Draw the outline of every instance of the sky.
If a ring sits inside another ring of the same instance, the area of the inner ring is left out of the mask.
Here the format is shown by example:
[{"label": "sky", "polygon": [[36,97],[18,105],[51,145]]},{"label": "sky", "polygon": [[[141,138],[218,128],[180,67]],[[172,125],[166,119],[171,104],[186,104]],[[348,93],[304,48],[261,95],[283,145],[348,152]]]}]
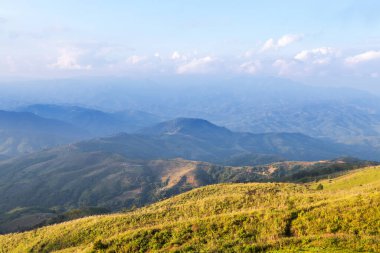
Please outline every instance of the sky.
[{"label": "sky", "polygon": [[40,0],[0,0],[0,80],[17,79],[102,77],[113,76],[120,77],[127,76],[142,77],[151,76],[216,75],[230,75],[275,76],[313,83],[328,84],[339,83],[355,86],[380,86],[380,0],[286,0],[236,0],[232,1],[218,0],[150,0],[129,1],[115,0],[68,0],[62,1]]}]

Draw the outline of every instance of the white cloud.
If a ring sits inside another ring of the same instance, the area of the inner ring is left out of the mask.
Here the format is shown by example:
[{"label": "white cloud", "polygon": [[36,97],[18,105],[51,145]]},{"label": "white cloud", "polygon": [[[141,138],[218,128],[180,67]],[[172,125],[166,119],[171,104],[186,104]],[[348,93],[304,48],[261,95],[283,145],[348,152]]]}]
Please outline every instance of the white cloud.
[{"label": "white cloud", "polygon": [[255,61],[251,61],[242,63],[239,67],[240,72],[251,74],[256,74],[262,69],[262,65],[260,61],[256,60]]},{"label": "white cloud", "polygon": [[315,75],[319,75],[325,71],[323,70],[327,67],[323,65],[319,65],[311,64],[307,62],[303,62],[297,61],[293,59],[278,59],[273,62],[272,66],[274,69],[276,74],[280,76],[295,77],[303,77]]},{"label": "white cloud", "polygon": [[135,55],[128,57],[127,62],[128,63],[132,64],[133,65],[140,63],[147,59],[145,56],[142,56]]},{"label": "white cloud", "polygon": [[294,56],[294,59],[303,62],[309,62],[315,64],[323,65],[328,64],[331,60],[339,55],[339,51],[333,48],[329,47],[319,47],[321,48],[317,48],[309,50],[304,50],[300,52]]},{"label": "white cloud", "polygon": [[261,49],[262,52],[267,51],[272,49],[276,50],[287,46],[302,39],[303,36],[298,34],[286,34],[276,40],[272,38],[268,39],[263,45]]},{"label": "white cloud", "polygon": [[264,44],[261,50],[262,51],[266,51],[270,49],[276,48],[276,41],[275,43],[274,39],[270,38],[272,39],[268,39]]},{"label": "white cloud", "polygon": [[174,51],[171,56],[172,61],[173,60],[177,60],[181,58],[181,55],[178,53],[180,52]]},{"label": "white cloud", "polygon": [[289,45],[301,39],[302,36],[298,35],[297,35],[287,34],[289,35],[285,35],[280,38],[277,42],[277,46],[280,47],[284,47]]},{"label": "white cloud", "polygon": [[294,63],[291,61],[289,62],[283,59],[278,59],[271,65],[275,68],[278,69],[278,75],[282,76],[286,76],[295,74],[293,69]]},{"label": "white cloud", "polygon": [[348,57],[345,59],[345,63],[349,65],[353,65],[357,64],[374,60],[379,59],[380,59],[380,51],[368,51],[354,56]]},{"label": "white cloud", "polygon": [[335,48],[329,47],[319,47],[313,49],[303,50],[296,54],[291,58],[282,58],[278,59],[273,62],[272,66],[276,71],[274,72],[281,76],[288,76],[294,78],[300,78],[316,76],[324,76],[329,75],[333,76],[342,71],[342,61],[341,50]]},{"label": "white cloud", "polygon": [[83,51],[73,48],[63,48],[59,50],[60,52],[58,57],[55,63],[48,65],[52,68],[54,68],[64,70],[89,70],[93,67],[90,65],[83,65],[79,63],[79,59],[82,54],[83,56]]},{"label": "white cloud", "polygon": [[214,69],[213,65],[216,61],[217,60],[210,56],[204,56],[206,57],[199,58],[195,58],[188,62],[182,65],[178,66],[177,71],[178,74],[197,73],[206,73],[210,72]]}]

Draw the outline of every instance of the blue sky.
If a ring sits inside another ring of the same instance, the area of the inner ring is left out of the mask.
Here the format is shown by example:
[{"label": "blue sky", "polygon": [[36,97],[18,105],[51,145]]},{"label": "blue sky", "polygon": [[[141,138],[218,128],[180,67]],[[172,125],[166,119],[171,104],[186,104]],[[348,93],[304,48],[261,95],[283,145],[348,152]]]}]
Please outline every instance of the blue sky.
[{"label": "blue sky", "polygon": [[359,80],[369,82],[379,82],[380,76],[380,0],[340,0],[328,1],[294,0],[284,1],[276,0],[257,1],[189,0],[133,1],[67,0],[63,1],[39,0],[30,1],[2,0],[0,4],[0,77],[4,79],[9,78],[57,78],[91,76],[203,75],[255,75],[278,76],[305,81],[312,80],[336,81]]}]

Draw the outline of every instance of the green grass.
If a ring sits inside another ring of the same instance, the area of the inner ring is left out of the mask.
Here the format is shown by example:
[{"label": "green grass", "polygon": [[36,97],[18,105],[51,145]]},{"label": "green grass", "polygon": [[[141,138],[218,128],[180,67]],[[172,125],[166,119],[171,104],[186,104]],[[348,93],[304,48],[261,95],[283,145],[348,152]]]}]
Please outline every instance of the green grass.
[{"label": "green grass", "polygon": [[[269,183],[225,184],[206,186],[131,212],[109,215],[92,216],[42,228],[27,232],[0,236],[0,252],[180,252],[346,252],[380,252],[380,167],[357,170],[344,176],[311,184]],[[324,190],[315,190],[318,183],[324,184]]]},{"label": "green grass", "polygon": [[362,186],[367,187],[372,187],[372,185],[380,186],[380,171],[377,166],[373,168],[369,168],[365,170],[353,171],[350,172],[344,176],[340,177],[336,182],[334,179],[330,180],[325,180],[321,182],[324,186],[324,189],[333,190],[347,190],[355,188],[356,189],[362,187]]},{"label": "green grass", "polygon": [[215,165],[209,163],[196,161],[189,161],[181,159],[144,161],[131,161],[120,155],[96,152],[82,153],[75,151],[56,153],[61,151],[61,147],[57,150],[38,153],[0,163],[0,234],[25,231],[46,225],[91,214],[100,214],[95,209],[107,209],[114,212],[145,206],[163,199],[203,186],[220,183],[265,182],[308,182],[320,180],[329,176],[333,177],[354,169],[375,165],[373,162],[359,160],[351,158],[341,158],[330,161],[308,162],[282,162],[265,165],[236,167]]}]

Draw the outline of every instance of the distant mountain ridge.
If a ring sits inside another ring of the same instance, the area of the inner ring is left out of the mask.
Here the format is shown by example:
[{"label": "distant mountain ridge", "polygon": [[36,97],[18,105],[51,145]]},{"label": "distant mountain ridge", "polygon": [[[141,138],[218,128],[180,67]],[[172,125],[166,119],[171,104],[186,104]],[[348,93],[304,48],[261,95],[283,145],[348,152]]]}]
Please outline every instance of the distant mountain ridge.
[{"label": "distant mountain ridge", "polygon": [[122,132],[133,132],[141,128],[146,127],[159,122],[159,118],[151,114],[139,111],[125,111],[109,113],[98,110],[75,106],[53,105],[37,104],[19,108],[17,111],[4,111],[0,110],[0,159],[38,151],[44,149],[58,146],[96,137],[112,135]]},{"label": "distant mountain ridge", "polygon": [[43,118],[31,113],[25,112],[18,112],[0,111],[0,155],[5,156],[12,156],[32,152],[50,147],[69,143],[81,140],[82,139],[89,138],[90,135],[84,130],[65,122],[52,119]]},{"label": "distant mountain ridge", "polygon": [[378,141],[380,125],[380,109],[357,105],[350,103],[345,104],[340,102],[317,102],[299,105],[286,105],[267,111],[256,111],[246,112],[246,117],[242,121],[232,118],[229,122],[225,122],[230,128],[258,133],[271,132],[299,132],[314,137],[323,138],[327,138],[344,143],[359,143],[366,139],[372,139],[374,144],[379,145],[374,141]]},{"label": "distant mountain ridge", "polygon": [[346,150],[346,146],[332,143],[327,141],[315,139],[299,133],[273,133],[257,134],[233,132],[225,128],[217,126],[209,122],[202,119],[188,119],[181,118],[160,123],[152,127],[140,131],[136,134],[121,134],[111,137],[95,139],[75,144],[82,150],[88,151],[111,150],[131,158],[146,159],[158,159],[162,158],[167,159],[181,157],[185,159],[206,161],[210,162],[221,163],[237,156],[252,154],[268,154],[280,156],[288,160],[307,160],[330,159],[338,156],[349,155],[349,150]]},{"label": "distant mountain ridge", "polygon": [[[376,159],[379,152],[363,145],[352,147],[346,145],[336,144],[330,141],[312,138],[300,133],[273,132],[254,134],[246,132],[234,132],[224,127],[217,126],[204,119],[192,118],[179,118],[159,123],[148,128],[147,125],[158,120],[154,116],[141,112],[129,112],[107,113],[96,110],[70,106],[40,105],[35,105],[24,109],[34,112],[2,112],[3,118],[8,115],[0,124],[0,155],[10,156],[22,153],[28,153],[55,146],[89,138],[90,136],[111,135],[107,138],[94,139],[77,144],[86,150],[91,150],[95,147],[116,150],[133,158],[146,159],[153,159],[182,157],[186,159],[207,161],[221,163],[237,157],[247,156],[268,155],[277,156],[276,160],[307,160],[328,159],[344,155],[350,155],[368,159]],[[139,126],[145,126],[134,134],[120,134],[112,137],[111,133],[134,131]],[[58,118],[54,119],[42,118],[42,116]],[[24,136],[28,131],[28,139]]]},{"label": "distant mountain ridge", "polygon": [[[271,132],[299,132],[315,138],[327,138],[347,144],[355,143],[380,147],[380,101],[379,97],[364,91],[346,88],[308,86],[290,80],[279,78],[244,76],[238,78],[182,76],[174,78],[151,80],[147,79],[133,80],[123,78],[88,80],[61,80],[54,83],[54,89],[48,89],[51,81],[40,82],[30,82],[27,86],[33,86],[34,93],[29,93],[25,87],[27,84],[15,84],[11,86],[1,85],[0,91],[1,102],[6,101],[10,98],[21,103],[25,101],[45,101],[45,103],[56,103],[53,101],[63,101],[74,104],[83,104],[91,108],[106,108],[110,111],[130,109],[146,111],[167,119],[179,117],[202,118],[226,127],[234,131],[240,131],[256,133]],[[36,95],[46,94],[44,98],[36,99]],[[146,125],[139,128],[150,126]]]},{"label": "distant mountain ridge", "polygon": [[140,111],[123,111],[111,113],[105,112],[100,110],[77,106],[48,104],[35,104],[28,106],[19,108],[18,110],[33,113],[42,117],[54,119],[66,122],[86,130],[94,136],[102,136],[119,133],[120,132],[133,132],[141,128],[149,126],[159,122],[159,118],[152,114]]},{"label": "distant mountain ridge", "polygon": [[68,123],[62,121],[40,117],[32,113],[26,112],[20,112],[4,111],[0,110],[0,125],[2,129],[18,129],[26,131],[30,130],[43,132],[47,131],[51,131],[53,133],[67,129],[67,131],[71,131],[75,133],[76,132],[81,130],[73,126]]}]

